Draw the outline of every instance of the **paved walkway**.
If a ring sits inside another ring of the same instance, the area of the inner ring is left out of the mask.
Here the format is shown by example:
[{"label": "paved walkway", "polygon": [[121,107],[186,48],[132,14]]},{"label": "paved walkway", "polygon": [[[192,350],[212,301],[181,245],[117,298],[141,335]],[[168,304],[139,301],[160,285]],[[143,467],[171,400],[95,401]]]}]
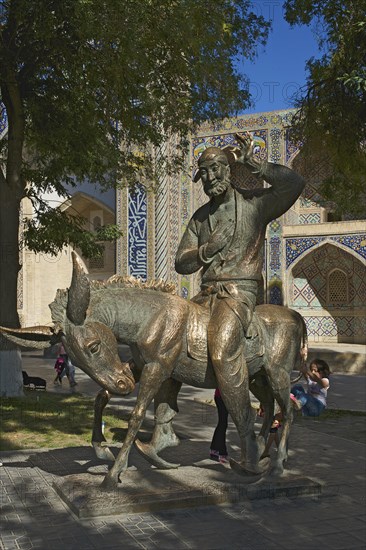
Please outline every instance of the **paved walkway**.
[{"label": "paved walkway", "polygon": [[[237,549],[333,549],[365,549],[366,531],[365,502],[366,498],[365,485],[366,441],[352,441],[346,428],[327,435],[319,431],[316,418],[307,422],[293,422],[288,468],[325,484],[322,497],[281,498],[243,502],[236,504],[138,514],[129,514],[84,520],[75,519],[51,487],[53,479],[73,473],[91,472],[98,473],[106,471],[106,465],[96,460],[90,447],[70,448],[66,449],[2,452],[0,456],[4,465],[0,470],[2,493],[1,547],[6,550],[15,549],[69,550],[76,549],[174,549],[184,548],[216,550]],[[179,402],[180,412],[175,423],[176,430],[182,440],[180,446],[170,452],[169,458],[187,464],[205,459],[216,421],[216,410],[201,401],[211,397],[213,393],[183,386]],[[365,386],[366,376],[333,375],[329,403],[331,407],[366,411]],[[41,376],[48,380],[48,391],[67,392],[73,391],[66,385],[61,389],[53,386],[53,361],[27,355],[24,359],[25,370],[31,375]],[[77,391],[94,396],[98,387],[77,369]],[[238,454],[237,438],[234,428],[231,424],[227,433],[230,451],[233,456]],[[148,466],[133,450],[130,461],[131,467],[144,467],[148,476]],[[123,400],[123,405],[128,409],[133,403],[133,396]],[[152,415],[150,410],[145,425],[152,428]],[[212,471],[226,466],[212,463]]]},{"label": "paved walkway", "polygon": [[[31,376],[39,376],[43,378],[47,381],[47,391],[54,391],[58,393],[70,393],[70,391],[80,392],[87,395],[95,396],[99,390],[99,386],[84,373],[80,369],[76,369],[76,380],[79,384],[71,391],[67,379],[63,378],[63,386],[54,386],[53,381],[55,377],[54,364],[56,360],[51,358],[45,359],[40,352],[23,353],[23,368]],[[331,383],[331,387],[328,398],[328,408],[347,410],[366,411],[366,376],[345,374],[333,374],[330,379]],[[195,388],[189,388],[190,395],[199,399],[212,399],[213,391]],[[126,398],[128,402],[135,400],[135,393],[131,396]]]}]

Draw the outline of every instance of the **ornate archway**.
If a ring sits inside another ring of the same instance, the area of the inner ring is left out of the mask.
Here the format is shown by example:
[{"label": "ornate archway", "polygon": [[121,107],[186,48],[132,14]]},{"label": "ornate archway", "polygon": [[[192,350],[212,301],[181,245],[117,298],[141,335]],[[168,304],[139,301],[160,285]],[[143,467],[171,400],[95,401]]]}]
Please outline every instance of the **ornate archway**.
[{"label": "ornate archway", "polygon": [[325,239],[320,246],[310,248],[297,259],[289,268],[287,274],[287,304],[298,311],[305,317],[310,341],[365,343],[365,321],[364,310],[366,299],[366,265],[361,256],[333,240]]}]

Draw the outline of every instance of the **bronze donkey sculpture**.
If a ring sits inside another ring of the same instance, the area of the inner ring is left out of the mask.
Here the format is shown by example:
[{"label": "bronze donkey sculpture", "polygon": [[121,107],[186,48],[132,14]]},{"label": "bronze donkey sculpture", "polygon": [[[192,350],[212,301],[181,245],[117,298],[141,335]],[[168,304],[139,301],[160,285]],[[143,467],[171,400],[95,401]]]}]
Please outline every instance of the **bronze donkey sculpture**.
[{"label": "bronze donkey sculpture", "polygon": [[[136,403],[130,418],[126,437],[117,457],[102,484],[107,489],[113,488],[127,467],[129,453],[145,416],[147,408],[154,398],[156,423],[150,444],[135,442],[139,450],[151,462],[161,468],[178,467],[163,460],[159,455],[162,450],[179,443],[171,423],[177,411],[177,397],[182,383],[204,388],[215,388],[217,384],[207,353],[205,334],[209,314],[203,307],[175,295],[172,286],[161,282],[143,283],[135,279],[113,277],[105,283],[89,281],[76,254],[73,252],[73,274],[70,290],[58,291],[55,301],[50,306],[55,327],[39,327],[16,329],[0,329],[10,339],[20,345],[38,348],[44,348],[57,341],[63,341],[73,363],[84,371],[103,388],[96,398],[93,444],[99,458],[115,459],[108,448],[101,445],[105,440],[101,430],[102,411],[110,395],[126,395],[132,392],[138,379],[140,384]],[[248,362],[252,393],[264,404],[265,418],[258,437],[254,431],[254,410],[249,401],[247,414],[248,422],[245,433],[239,433],[241,448],[241,462],[230,461],[232,467],[239,472],[257,479],[268,467],[268,459],[260,460],[273,415],[275,399],[282,410],[283,427],[277,456],[271,470],[272,475],[282,475],[287,453],[288,439],[293,415],[290,397],[290,373],[306,355],[307,339],[305,323],[297,312],[282,306],[264,305],[256,307],[258,335],[246,346],[249,350]],[[121,362],[118,353],[117,341],[129,345],[133,356],[134,365]]]}]

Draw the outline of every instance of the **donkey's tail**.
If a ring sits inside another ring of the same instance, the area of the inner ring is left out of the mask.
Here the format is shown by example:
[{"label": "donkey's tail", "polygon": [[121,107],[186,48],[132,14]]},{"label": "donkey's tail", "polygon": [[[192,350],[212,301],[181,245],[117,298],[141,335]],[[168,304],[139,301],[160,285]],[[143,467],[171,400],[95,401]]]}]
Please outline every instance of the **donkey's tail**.
[{"label": "donkey's tail", "polygon": [[293,384],[300,380],[302,376],[301,367],[305,366],[306,364],[307,359],[308,355],[308,341],[307,328],[304,320],[302,316],[300,314],[300,318],[302,326],[302,336],[301,343],[300,356],[301,360],[300,365],[301,365],[300,370],[300,374],[293,380],[291,380],[291,384]]}]

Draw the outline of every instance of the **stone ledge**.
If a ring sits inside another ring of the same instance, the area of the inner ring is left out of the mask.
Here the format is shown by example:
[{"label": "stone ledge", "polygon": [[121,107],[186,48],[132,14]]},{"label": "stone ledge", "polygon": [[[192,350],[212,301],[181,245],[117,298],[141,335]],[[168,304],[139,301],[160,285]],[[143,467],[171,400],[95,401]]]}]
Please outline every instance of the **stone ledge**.
[{"label": "stone ledge", "polygon": [[338,351],[334,349],[328,349],[320,344],[316,347],[312,347],[310,342],[309,348],[308,365],[314,358],[319,358],[327,362],[329,365],[333,374],[345,374],[366,375],[366,354],[349,351]]},{"label": "stone ledge", "polygon": [[81,518],[107,516],[128,513],[153,512],[161,510],[240,502],[249,499],[272,499],[282,497],[292,497],[313,495],[318,497],[321,493],[321,485],[311,479],[288,474],[279,480],[263,479],[250,483],[254,479],[239,476],[226,466],[211,463],[206,466],[187,466],[174,470],[164,471],[153,469],[142,472],[130,469],[125,473],[122,484],[112,491],[103,491],[100,486],[104,476],[87,473],[71,475],[54,481],[53,486],[57,493],[75,515]]}]

